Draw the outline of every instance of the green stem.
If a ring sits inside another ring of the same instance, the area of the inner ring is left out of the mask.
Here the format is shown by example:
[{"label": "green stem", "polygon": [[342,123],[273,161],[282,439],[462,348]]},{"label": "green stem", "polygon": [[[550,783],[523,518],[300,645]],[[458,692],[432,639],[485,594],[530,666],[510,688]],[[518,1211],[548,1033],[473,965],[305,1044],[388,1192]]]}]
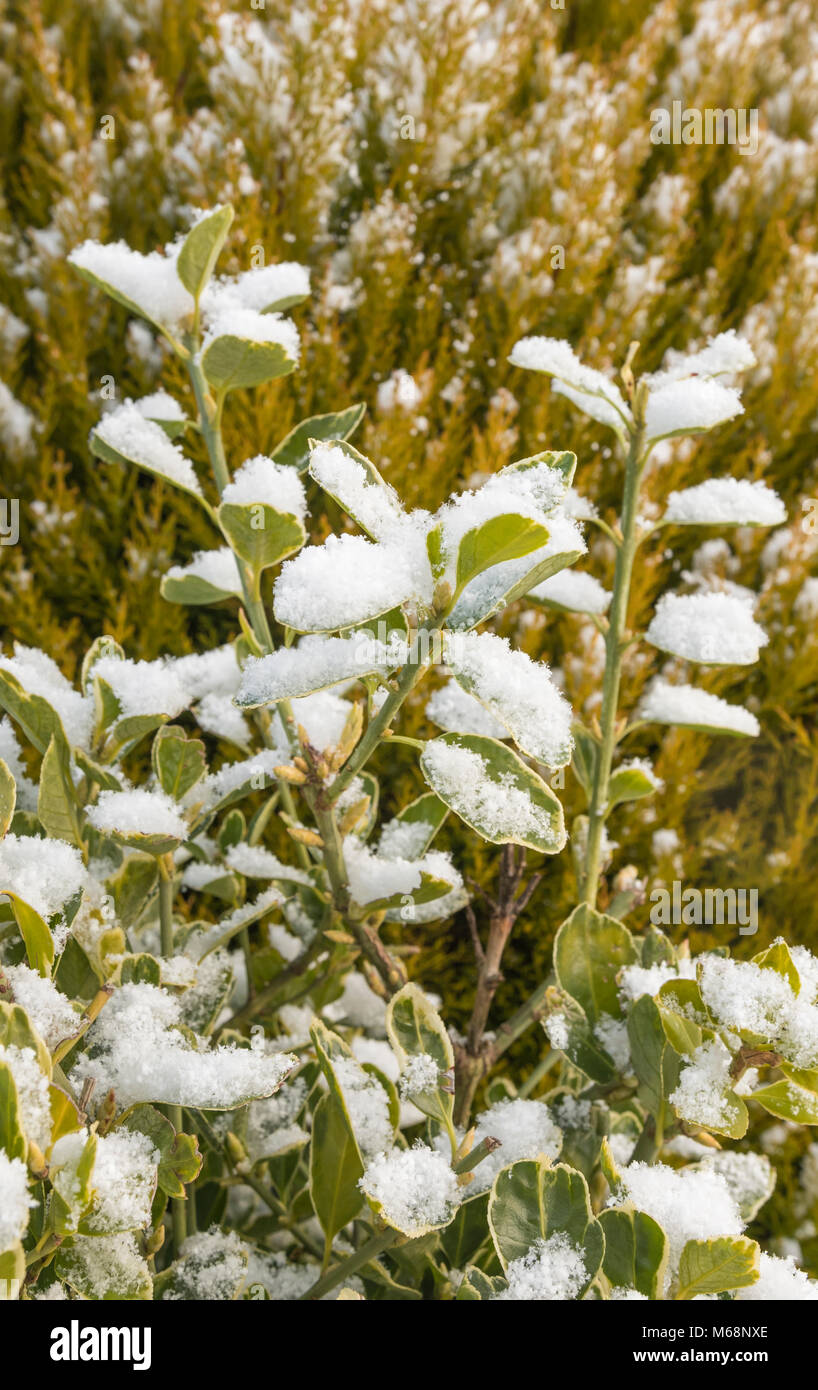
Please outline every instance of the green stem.
[{"label": "green stem", "polygon": [[526,1098],[532,1094],[540,1082],[562,1059],[562,1054],[555,1050],[549,1049],[530,1074],[525,1082],[519,1089],[518,1096]]},{"label": "green stem", "polygon": [[342,1261],[322,1277],[300,1297],[304,1300],[315,1300],[319,1299],[395,1243],[400,1239],[399,1233],[392,1229],[375,1235],[356,1252]]},{"label": "green stem", "polygon": [[375,750],[385,731],[395,717],[414,686],[427,670],[425,663],[409,663],[403,669],[398,681],[397,688],[390,693],[374,718],[370,721],[362,738],[344,767],[331,784],[330,794],[335,802],[345,789],[363,767]]},{"label": "green stem", "polygon": [[625,465],[625,479],[621,525],[622,538],[617,554],[613,594],[606,640],[606,660],[602,691],[601,738],[597,754],[594,779],[588,814],[588,834],[582,899],[592,907],[596,904],[601,867],[604,821],[615,742],[623,655],[626,644],[627,618],[634,559],[637,547],[636,528],[644,445],[644,425],[642,421],[642,402],[638,396],[633,405],[637,424],[632,434]]},{"label": "green stem", "polygon": [[173,900],[174,896],[173,879],[173,860],[168,856],[162,856],[159,860],[159,907],[161,950],[163,956],[168,959],[173,957],[174,953],[173,922]]}]

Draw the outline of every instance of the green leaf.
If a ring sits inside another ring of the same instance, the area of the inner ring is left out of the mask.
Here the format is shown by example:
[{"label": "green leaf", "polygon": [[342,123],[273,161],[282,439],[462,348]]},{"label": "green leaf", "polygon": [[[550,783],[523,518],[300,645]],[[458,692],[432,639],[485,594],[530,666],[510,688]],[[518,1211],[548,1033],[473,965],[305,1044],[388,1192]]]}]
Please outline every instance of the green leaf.
[{"label": "green leaf", "polygon": [[34,1027],[26,1012],[21,1005],[0,1001],[0,1046],[14,1046],[21,1049],[28,1048],[36,1054],[38,1064],[46,1077],[50,1078],[52,1070],[51,1055],[44,1041]]},{"label": "green leaf", "polygon": [[153,742],[152,753],[153,768],[163,791],[178,801],[182,801],[206,772],[205,747],[201,740],[186,737],[184,730],[176,725],[165,725],[158,732]]},{"label": "green leaf", "polygon": [[619,921],[598,912],[587,904],[580,904],[559,928],[554,943],[554,964],[559,985],[581,1005],[592,1026],[596,1025],[603,1014],[619,1018],[622,1012],[618,997],[617,973],[623,966],[638,963],[638,952],[629,931]]},{"label": "green leaf", "polygon": [[363,1199],[358,1183],[364,1172],[360,1154],[345,1109],[334,1094],[326,1094],[319,1100],[313,1115],[310,1149],[310,1194],[316,1214],[327,1239],[331,1240],[359,1212]]},{"label": "green leaf", "polygon": [[669,1255],[668,1240],[660,1225],[646,1213],[626,1208],[603,1210],[599,1216],[605,1237],[604,1274],[614,1286],[634,1288],[651,1300],[662,1299]]},{"label": "green leaf", "polygon": [[747,1287],[757,1282],[759,1275],[760,1249],[755,1241],[742,1237],[734,1236],[703,1240],[690,1240],[685,1244],[680,1261],[676,1295],[677,1300],[690,1300],[698,1295],[711,1294]]},{"label": "green leaf", "polygon": [[476,1258],[490,1238],[487,1224],[489,1192],[485,1191],[472,1198],[463,1201],[449,1224],[440,1234],[440,1244],[450,1268],[461,1269]]},{"label": "green leaf", "polygon": [[504,1287],[504,1280],[499,1276],[486,1275],[480,1268],[470,1264],[466,1270],[463,1278],[457,1290],[456,1301],[484,1301],[492,1300]]},{"label": "green leaf", "polygon": [[449,813],[449,808],[434,792],[427,792],[422,794],[397,813],[390,825],[412,827],[412,857],[421,858],[426,854]]},{"label": "green leaf", "polygon": [[202,354],[202,367],[209,384],[219,392],[254,387],[289,374],[295,369],[296,362],[282,345],[276,342],[259,342],[227,333],[212,339]]},{"label": "green leaf", "polygon": [[224,590],[198,575],[187,573],[178,576],[164,575],[160,583],[160,593],[167,601],[192,606],[199,606],[219,603],[230,598],[242,597],[241,583],[237,572],[234,586]]},{"label": "green leaf", "polygon": [[754,1090],[751,1098],[770,1113],[784,1119],[799,1124],[813,1125],[818,1123],[818,1091],[802,1084],[795,1077],[813,1076],[818,1080],[816,1073],[795,1073],[790,1076]]},{"label": "green leaf", "polygon": [[[352,446],[341,439],[321,440],[313,438],[310,442],[310,450],[316,444],[324,442],[335,446],[357,465],[364,475],[363,485],[371,496],[371,489],[375,489],[380,496],[381,503],[391,511],[396,518],[403,515],[403,508],[396,492],[382,477],[372,462]],[[353,491],[352,495],[345,495],[343,488],[334,492],[317,476],[310,463],[309,470],[310,474],[328,496],[332,497],[337,503],[371,539],[376,540],[380,537],[366,525],[362,516],[357,513],[358,493]]]},{"label": "green leaf", "polygon": [[189,232],[183,243],[176,262],[177,274],[186,288],[197,299],[211,277],[217,259],[223,246],[234,215],[233,208],[228,204],[216,208],[199,219]]},{"label": "green leaf", "polygon": [[0,880],[0,892],[5,892],[9,898],[14,917],[24,942],[29,966],[44,977],[49,977],[55,953],[53,937],[44,919],[31,907],[2,885]]},{"label": "green leaf", "polygon": [[18,1240],[11,1246],[0,1253],[0,1301],[17,1301],[26,1273],[26,1260],[24,1248]]},{"label": "green leaf", "polygon": [[66,741],[59,716],[46,700],[36,695],[29,695],[18,680],[8,672],[0,670],[0,705],[21,728],[26,737],[39,753],[44,754],[54,734]]},{"label": "green leaf", "polygon": [[802,986],[800,976],[787,944],[782,940],[778,940],[765,950],[753,957],[753,963],[761,968],[771,969],[786,979],[794,993],[798,995]]},{"label": "green leaf", "polygon": [[508,560],[487,569],[466,586],[447,618],[446,627],[458,630],[468,630],[487,620],[516,600],[527,595],[543,581],[576,562],[584,553],[578,549],[563,551],[555,550],[551,544],[536,549],[518,560]]},{"label": "green leaf", "polygon": [[89,780],[92,784],[96,784],[103,790],[112,790],[117,791],[122,789],[121,781],[110,770],[94,760],[83,750],[77,747],[73,751],[74,762],[78,768]]},{"label": "green leaf", "polygon": [[655,1119],[663,1117],[669,1094],[677,1087],[680,1071],[680,1059],[666,1037],[658,1007],[650,995],[643,995],[633,1004],[628,1017],[628,1033],[632,1061],[635,1073],[640,1082],[640,1098]]},{"label": "green leaf", "polygon": [[[420,759],[421,769],[428,783],[444,803],[483,838],[494,844],[515,843],[549,854],[557,853],[564,847],[566,836],[562,806],[548,785],[513,752],[497,740],[478,736],[448,733],[428,742]],[[435,762],[435,750],[442,745],[477,755],[483,765],[478,776],[466,782],[450,777],[447,771],[439,771]],[[499,792],[508,793],[513,791],[522,794],[522,813],[517,824],[512,823],[513,817],[507,813],[502,821],[490,809]]]},{"label": "green leaf", "polygon": [[131,1110],[123,1122],[123,1128],[143,1134],[149,1138],[160,1155],[158,1170],[158,1186],[167,1197],[185,1197],[185,1184],[193,1182],[199,1175],[202,1165],[202,1158],[196,1137],[175,1130],[173,1125],[156,1108],[141,1103]]},{"label": "green leaf", "polygon": [[53,734],[41,765],[38,800],[38,817],[48,836],[78,846],[82,844],[78,818],[78,812],[70,770],[70,757],[67,745]]},{"label": "green leaf", "polygon": [[621,803],[641,799],[655,793],[658,789],[657,780],[651,777],[639,766],[624,766],[614,770],[610,777],[606,810],[604,815],[608,816],[615,806]]},{"label": "green leaf", "polygon": [[489,1201],[489,1225],[496,1250],[504,1268],[513,1261],[524,1257],[536,1243],[558,1233],[563,1233],[582,1251],[587,1279],[578,1297],[588,1288],[602,1264],[605,1242],[601,1224],[593,1217],[587,1183],[582,1174],[563,1164],[549,1165],[543,1160],[521,1160],[501,1170],[495,1179]]},{"label": "green leaf", "polygon": [[573,729],[574,739],[574,751],[572,761],[572,767],[587,797],[590,798],[595,774],[596,761],[598,754],[598,743],[586,730],[575,724]]},{"label": "green leaf", "polygon": [[459,542],[456,570],[456,593],[460,594],[470,581],[490,567],[525,556],[547,544],[550,533],[542,524],[520,514],[508,513],[493,518],[467,532]]},{"label": "green leaf", "polygon": [[5,762],[0,758],[0,840],[4,837],[8,830],[14,815],[16,800],[16,785],[14,779]]},{"label": "green leaf", "polygon": [[260,502],[244,505],[224,503],[219,507],[217,514],[220,527],[236,553],[257,573],[280,562],[297,551],[305,544],[306,534],[303,524],[296,516],[276,510],[270,506]]},{"label": "green leaf", "polygon": [[[410,1058],[425,1054],[432,1057],[442,1075],[454,1073],[454,1053],[449,1035],[440,1017],[418,986],[411,983],[401,988],[391,999],[387,1008],[386,1023],[388,1036],[402,1071]],[[439,1083],[435,1088],[421,1093],[412,1092],[410,1098],[417,1108],[451,1130],[454,1098],[452,1091],[443,1089]]]},{"label": "green leaf", "polygon": [[336,441],[348,439],[358,427],[366,411],[366,405],[361,402],[342,411],[312,417],[300,423],[283,438],[270,455],[274,462],[294,467],[300,472],[306,471],[309,461],[309,441]]},{"label": "green leaf", "polygon": [[157,958],[146,952],[125,955],[120,966],[120,981],[122,985],[132,983],[144,983],[159,987],[161,983],[161,966]]},{"label": "green leaf", "polygon": [[49,1211],[49,1219],[55,1231],[60,1234],[77,1232],[80,1228],[83,1216],[91,1206],[93,1199],[92,1178],[96,1160],[98,1141],[96,1133],[91,1133],[78,1153],[57,1166],[52,1163],[49,1176],[52,1184],[52,1193]]},{"label": "green leaf", "polygon": [[561,1015],[566,1034],[565,1042],[560,1044],[560,1048],[574,1065],[592,1080],[602,1084],[610,1083],[617,1078],[617,1068],[612,1058],[595,1036],[590,1023],[582,1007],[571,995],[555,990],[549,990],[547,998],[551,1013]]},{"label": "green leaf", "polygon": [[0,1147],[10,1159],[19,1158],[25,1160],[27,1152],[27,1143],[22,1127],[17,1088],[10,1066],[4,1062],[0,1062]]}]

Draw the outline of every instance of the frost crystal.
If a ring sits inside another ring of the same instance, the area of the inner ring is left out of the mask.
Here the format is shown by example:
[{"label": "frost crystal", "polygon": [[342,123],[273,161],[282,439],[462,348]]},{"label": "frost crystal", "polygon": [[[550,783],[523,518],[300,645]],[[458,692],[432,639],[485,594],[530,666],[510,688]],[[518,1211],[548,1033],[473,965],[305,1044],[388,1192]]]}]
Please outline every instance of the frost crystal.
[{"label": "frost crystal", "polygon": [[459,1203],[460,1195],[456,1177],[447,1160],[442,1154],[419,1143],[409,1150],[395,1149],[388,1153],[380,1153],[370,1161],[359,1184],[365,1194],[379,1204],[385,1221],[407,1235],[414,1236],[422,1234],[426,1229],[444,1224],[449,1221]]},{"label": "frost crystal", "polygon": [[407,1096],[412,1093],[419,1094],[424,1092],[437,1090],[439,1078],[439,1068],[435,1060],[427,1052],[410,1056],[400,1076],[400,1090],[402,1095]]},{"label": "frost crystal", "polygon": [[645,636],[647,640],[657,647],[696,662],[708,664],[751,664],[758,659],[759,651],[768,641],[767,635],[754,620],[749,605],[741,599],[724,593],[713,592],[689,595],[666,594],[661,597]]}]

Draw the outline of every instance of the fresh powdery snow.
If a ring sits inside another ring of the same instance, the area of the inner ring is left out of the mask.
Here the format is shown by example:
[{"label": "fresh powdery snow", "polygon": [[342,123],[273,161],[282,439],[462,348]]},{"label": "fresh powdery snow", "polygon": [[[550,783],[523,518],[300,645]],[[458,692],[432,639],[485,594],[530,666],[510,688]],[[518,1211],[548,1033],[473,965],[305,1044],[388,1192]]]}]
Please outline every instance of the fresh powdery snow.
[{"label": "fresh powdery snow", "polygon": [[222,504],[251,506],[255,504],[263,504],[283,513],[293,515],[302,522],[308,509],[305,489],[297,470],[292,467],[278,464],[264,455],[257,455],[243,463],[231,481],[225,488],[221,497]]},{"label": "fresh powdery snow", "polygon": [[243,670],[237,700],[242,706],[253,707],[295,697],[303,697],[327,687],[370,674],[384,675],[405,663],[409,654],[408,645],[398,640],[383,643],[366,632],[350,637],[325,638],[318,642],[301,643],[291,648],[282,647],[264,657],[249,659]]},{"label": "fresh powdery snow", "polygon": [[438,1064],[433,1057],[424,1052],[409,1057],[400,1075],[400,1093],[405,1097],[413,1094],[418,1095],[435,1091],[439,1084],[440,1077]]},{"label": "fresh powdery snow", "polygon": [[622,1199],[630,1200],[638,1210],[646,1212],[664,1229],[669,1239],[671,1269],[675,1270],[687,1240],[742,1234],[743,1223],[736,1203],[723,1176],[707,1170],[690,1168],[677,1170],[660,1163],[652,1165],[636,1161],[620,1172],[622,1189],[608,1204],[615,1207]]},{"label": "fresh powdery snow", "polygon": [[14,1044],[0,1045],[0,1062],[8,1066],[15,1084],[21,1128],[27,1141],[35,1144],[45,1153],[49,1149],[52,1127],[49,1081],[41,1069],[37,1055],[32,1047],[20,1047]]},{"label": "fresh powdery snow", "polygon": [[396,523],[404,514],[399,498],[392,488],[370,479],[363,465],[337,443],[318,443],[311,449],[309,470],[313,479],[335,498],[369,535],[376,539],[387,539],[394,530]]},{"label": "fresh powdery snow", "polygon": [[646,437],[651,442],[676,434],[686,434],[706,431],[745,412],[738,391],[709,378],[691,377],[666,383],[650,390],[645,411]]},{"label": "fresh powdery snow", "polygon": [[524,652],[512,649],[507,640],[489,633],[458,634],[446,636],[444,647],[445,658],[454,674],[506,727],[522,751],[553,768],[563,767],[570,761],[573,745],[570,705],[551,680],[549,669],[545,664],[533,662]]},{"label": "fresh powdery snow", "polygon": [[352,900],[361,905],[397,895],[411,894],[421,883],[421,863],[394,858],[388,859],[380,857],[353,835],[348,835],[342,845]]},{"label": "fresh powdery snow", "polygon": [[124,457],[201,497],[203,494],[192,464],[185,456],[180,447],[171,441],[161,425],[144,416],[136,404],[129,401],[104,414],[94,429],[95,436]]},{"label": "fresh powdery snow", "polygon": [[559,558],[564,565],[571,564],[588,550],[578,524],[558,509],[542,519],[549,532],[549,538],[545,545],[519,559],[505,561],[490,567],[474,578],[466,587],[457,602],[451,616],[451,625],[461,628],[474,626],[503,603],[505,595],[520,585],[546,562],[553,562]]},{"label": "fresh powdery snow", "polygon": [[699,980],[703,1000],[713,1016],[723,1025],[737,1031],[748,1031],[769,1039],[796,1067],[809,1070],[818,1066],[818,1007],[811,1002],[808,991],[796,995],[785,977],[774,970],[763,968],[751,962],[708,956],[702,961]]},{"label": "fresh powdery snow", "polygon": [[179,423],[184,422],[187,418],[181,406],[169,393],[161,389],[149,395],[138,399],[133,402],[140,414],[149,420]]},{"label": "fresh powdery snow", "polygon": [[65,904],[87,885],[89,880],[80,852],[72,846],[61,840],[8,833],[0,842],[0,893],[13,893],[46,919],[61,911]]},{"label": "fresh powdery snow", "polygon": [[359,1184],[366,1196],[377,1202],[387,1223],[410,1236],[420,1235],[430,1227],[437,1227],[449,1221],[460,1201],[460,1192],[455,1174],[444,1155],[418,1142],[412,1149],[378,1153],[369,1163]]},{"label": "fresh powdery snow", "polygon": [[226,866],[236,872],[252,878],[289,880],[311,886],[309,874],[302,870],[280,861],[272,852],[261,846],[239,843],[228,850],[225,857]]},{"label": "fresh powdery snow", "polygon": [[647,641],[659,648],[692,661],[707,664],[750,664],[758,660],[759,650],[769,641],[766,633],[754,620],[749,604],[733,596],[718,592],[689,595],[666,594],[661,597],[645,635]]},{"label": "fresh powdery snow", "polygon": [[515,345],[509,358],[512,365],[545,373],[556,378],[555,389],[565,396],[591,417],[620,431],[630,419],[630,411],[618,387],[605,374],[582,364],[568,342],[540,336],[522,338]]},{"label": "fresh powdery snow", "polygon": [[750,344],[733,330],[728,330],[708,339],[706,347],[698,351],[683,353],[673,350],[668,353],[668,365],[662,370],[644,378],[652,388],[663,386],[692,376],[709,378],[725,375],[734,375],[750,369],[756,364],[756,357]]},{"label": "fresh powdery snow", "polygon": [[208,695],[233,695],[238,688],[241,675],[235,648],[231,643],[208,651],[190,654],[183,657],[165,659],[184,688],[190,701],[199,700]]},{"label": "fresh powdery snow", "polygon": [[703,524],[707,525],[730,524],[764,526],[778,526],[786,521],[786,508],[776,493],[760,481],[741,480],[733,477],[710,478],[702,483],[684,490],[671,492],[668,498],[663,520],[679,524]]},{"label": "fresh powdery snow", "polygon": [[141,787],[126,791],[103,790],[96,804],[88,808],[87,818],[95,828],[104,833],[118,833],[124,835],[162,835],[182,840],[187,837],[187,826],[172,798],[160,790],[150,791]]},{"label": "fresh powdery snow", "polygon": [[612,596],[593,575],[586,572],[566,568],[542,582],[530,591],[529,597],[573,611],[590,614],[602,614],[606,612],[610,604]]},{"label": "fresh powdery snow", "polygon": [[737,1301],[818,1301],[818,1281],[809,1278],[805,1272],[799,1269],[791,1257],[783,1258],[773,1256],[762,1251],[760,1258],[760,1272],[757,1282],[736,1291]]},{"label": "fresh powdery snow", "polygon": [[554,1121],[548,1106],[542,1102],[518,1097],[500,1100],[478,1115],[475,1124],[474,1145],[475,1149],[485,1138],[494,1138],[501,1144],[473,1169],[474,1179],[468,1190],[470,1195],[488,1189],[501,1169],[519,1160],[539,1158],[542,1154],[553,1161],[558,1158],[562,1145],[562,1131]]},{"label": "fresh powdery snow", "polygon": [[626,966],[620,971],[618,979],[620,996],[623,1002],[632,1002],[646,994],[654,996],[664,983],[678,979],[696,979],[696,964],[691,958],[682,958],[675,964],[655,963],[649,966],[631,965]]},{"label": "fresh powdery snow", "polygon": [[190,577],[199,578],[224,593],[242,595],[241,581],[235,555],[227,545],[216,549],[196,552],[191,560],[185,565],[174,565],[167,570],[167,579],[180,580]]},{"label": "fresh powdery snow", "polygon": [[174,1263],[172,1280],[160,1295],[164,1301],[232,1301],[237,1297],[247,1278],[248,1262],[248,1250],[235,1231],[226,1232],[214,1226],[207,1231],[188,1236],[182,1245],[179,1259]]},{"label": "fresh powdery snow", "polygon": [[[88,1221],[95,1233],[106,1233],[146,1226],[150,1223],[152,1202],[156,1189],[159,1154],[152,1141],[142,1133],[121,1128],[103,1136],[98,1136],[91,1185],[94,1194]],[[57,1171],[62,1167],[75,1168],[89,1137],[88,1131],[84,1129],[60,1138],[54,1146],[49,1166]]]},{"label": "fresh powdery snow", "polygon": [[69,742],[86,749],[91,741],[95,719],[94,702],[75,690],[52,659],[39,650],[15,642],[13,657],[0,656],[0,669],[14,677],[28,694],[41,696],[58,714]]},{"label": "fresh powdery snow", "polygon": [[451,679],[432,694],[425,707],[426,717],[444,731],[457,733],[472,734],[503,740],[510,738],[509,729],[498,719],[474,696],[468,693],[455,679]]},{"label": "fresh powdery snow", "polygon": [[678,1085],[668,1098],[681,1118],[692,1124],[718,1129],[727,1127],[735,1108],[735,1101],[725,1093],[732,1087],[730,1075],[732,1055],[720,1038],[716,1037],[696,1048],[690,1059],[683,1062]]},{"label": "fresh powdery snow", "polygon": [[476,753],[464,747],[436,740],[428,743],[421,758],[436,790],[470,820],[477,820],[494,838],[511,840],[533,834],[549,839],[553,839],[554,827],[552,813],[534,803],[525,790],[515,786],[508,776],[497,782],[489,777],[483,759]]},{"label": "fresh powdery snow", "polygon": [[88,239],[68,255],[68,263],[88,272],[106,285],[111,286],[132,303],[153,322],[173,332],[194,312],[194,301],[177,274],[176,259],[181,243],[166,248],[167,255],[154,250],[146,255],[133,250],[123,241],[105,244]]},{"label": "fresh powdery snow", "polygon": [[120,717],[161,714],[174,718],[186,708],[189,701],[188,693],[179,675],[178,663],[171,660],[142,661],[110,655],[101,657],[92,667],[92,674],[105,682],[113,692],[120,706]]},{"label": "fresh powdery snow", "polygon": [[358,1146],[365,1161],[390,1148],[393,1140],[393,1131],[390,1113],[388,1093],[375,1076],[365,1070],[354,1057],[334,1057],[333,1062],[333,1071],[341,1091]]},{"label": "fresh powdery snow", "polygon": [[538,1240],[524,1256],[510,1262],[506,1271],[508,1288],[495,1296],[494,1301],[562,1301],[575,1299],[589,1278],[582,1252],[565,1232],[559,1231],[546,1238]]},{"label": "fresh powdery snow", "polygon": [[201,300],[203,311],[209,319],[219,313],[220,309],[231,306],[263,312],[270,307],[288,300],[305,299],[310,293],[310,280],[308,268],[296,262],[281,262],[275,264],[255,267],[234,278],[225,277],[214,280],[206,287]]},{"label": "fresh powdery snow", "polygon": [[361,536],[331,535],[322,545],[309,546],[284,564],[274,587],[274,607],[276,620],[299,631],[333,631],[353,627],[391,609],[416,596],[418,587],[412,553],[397,543],[373,543]]},{"label": "fresh powdery snow", "polygon": [[80,1023],[80,1015],[66,996],[60,992],[50,978],[42,976],[23,962],[16,965],[4,964],[3,971],[11,989],[11,1001],[22,1006],[35,1028],[51,1051],[62,1041],[78,1031]]},{"label": "fresh powdery snow", "polygon": [[260,313],[253,309],[219,304],[214,315],[210,320],[202,345],[202,353],[206,354],[208,348],[219,338],[229,336],[259,344],[279,345],[293,362],[298,362],[300,344],[298,332],[293,321],[276,313]]},{"label": "fresh powdery snow", "polygon": [[640,719],[666,724],[711,727],[755,737],[760,733],[760,725],[756,717],[742,706],[732,705],[717,695],[686,684],[674,685],[656,677],[643,697],[637,712]]},{"label": "fresh powdery snow", "polygon": [[26,1166],[20,1158],[10,1159],[4,1151],[0,1149],[0,1254],[9,1249],[21,1239],[27,1227],[30,1209],[37,1205],[28,1188],[28,1172]]},{"label": "fresh powdery snow", "polygon": [[263,1038],[254,1036],[250,1048],[233,1045],[208,1048],[203,1038],[194,1043],[174,1025],[181,1023],[181,1002],[162,988],[144,983],[129,983],[120,987],[90,1029],[91,1055],[79,1058],[72,1074],[95,1079],[101,1093],[113,1088],[121,1106],[150,1101],[213,1109],[230,1109],[252,1098],[269,1095],[276,1091],[297,1060],[290,1054],[267,1053]]}]

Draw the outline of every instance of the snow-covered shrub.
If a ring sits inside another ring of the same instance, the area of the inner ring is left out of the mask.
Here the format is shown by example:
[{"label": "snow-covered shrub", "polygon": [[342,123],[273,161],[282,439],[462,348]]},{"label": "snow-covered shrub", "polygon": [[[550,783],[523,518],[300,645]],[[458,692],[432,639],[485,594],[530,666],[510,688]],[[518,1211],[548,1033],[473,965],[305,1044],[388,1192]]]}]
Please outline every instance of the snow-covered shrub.
[{"label": "snow-covered shrub", "polygon": [[[636,712],[619,707],[623,654],[638,641],[697,663],[754,662],[765,639],[744,596],[667,594],[642,638],[629,629],[628,600],[639,547],[665,524],[778,525],[783,508],[769,488],[721,479],[668,497],[666,513],[648,522],[639,510],[642,475],[657,443],[712,428],[743,410],[731,378],[754,364],[748,344],[730,332],[637,382],[628,355],[620,387],[551,338],[521,339],[511,363],[552,375],[561,394],[613,430],[626,455],[621,517],[612,528],[574,491],[575,455],[549,450],[510,464],[433,511],[410,510],[349,439],[364,413],[359,405],[301,422],[267,453],[228,463],[221,428],[232,394],[293,372],[300,338],[286,311],[309,293],[305,269],[291,262],[218,279],[214,269],[234,215],[227,204],[205,213],[163,254],[86,241],[69,258],[86,278],[153,325],[191,385],[192,407],[163,391],[116,406],[94,428],[89,446],[104,468],[143,469],[196,501],[213,543],[164,575],[160,589],[170,604],[233,603],[239,629],[232,644],[181,658],[136,661],[105,635],[88,650],[76,689],[46,653],[21,646],[0,661],[4,761],[0,762],[0,1086],[0,1277],[9,1296],[130,1299],[347,1298],[535,1299],[714,1296],[815,1298],[818,1285],[743,1234],[775,1183],[765,1155],[721,1145],[745,1139],[751,1110],[803,1126],[818,1123],[818,960],[780,940],[750,961],[675,948],[657,927],[631,932],[623,920],[641,901],[637,877],[626,874],[599,910],[611,815],[621,805],[662,793],[648,762],[621,756],[622,741],[649,719],[752,738],[756,719],[699,688],[660,681]],[[435,839],[449,815],[501,853],[501,885],[485,947],[473,927],[479,977],[468,1036],[449,1033],[430,995],[407,977],[401,924],[433,925],[470,906],[470,885]],[[525,851],[547,865],[571,837],[579,903],[555,936],[554,975],[492,1033],[486,1027],[512,925],[539,882],[525,876]],[[546,668],[484,626],[526,595],[532,603],[590,613],[606,647],[599,714],[578,720]],[[417,752],[417,795],[385,822],[370,759],[394,744]],[[542,1022],[542,1061],[518,1089],[503,1077],[472,1116],[477,1090],[514,1041]],[[440,733],[423,741],[394,731],[405,702],[432,669],[444,666],[448,683],[429,702]],[[603,529],[617,550],[612,594],[570,568],[588,550],[577,516]],[[358,527],[305,544],[310,486],[329,496]],[[588,800],[570,827],[552,782],[570,763]],[[238,756],[216,765],[213,740],[230,743]]]}]

